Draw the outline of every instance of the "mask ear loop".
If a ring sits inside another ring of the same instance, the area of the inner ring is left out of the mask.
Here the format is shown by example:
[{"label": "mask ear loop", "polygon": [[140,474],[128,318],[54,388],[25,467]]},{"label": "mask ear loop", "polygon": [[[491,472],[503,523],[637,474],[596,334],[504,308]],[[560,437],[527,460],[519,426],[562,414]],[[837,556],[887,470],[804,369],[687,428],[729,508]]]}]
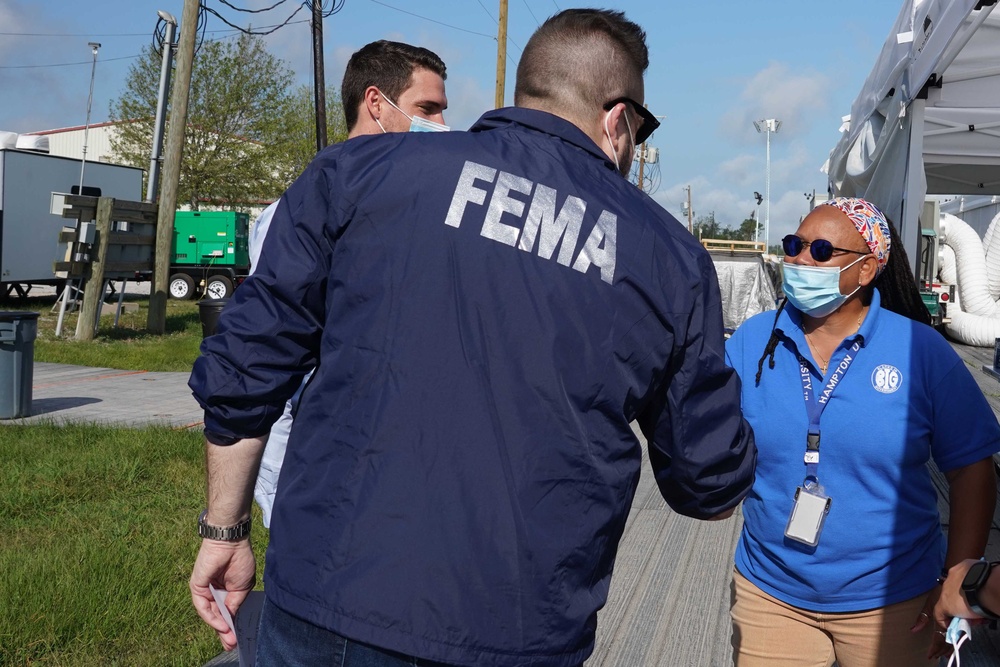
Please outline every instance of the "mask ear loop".
[{"label": "mask ear loop", "polygon": [[611,138],[608,122],[610,118],[611,110],[610,110],[605,114],[604,124],[605,134],[609,142],[609,144],[612,149],[612,156],[615,163],[616,169],[620,174],[620,165],[615,146]]}]

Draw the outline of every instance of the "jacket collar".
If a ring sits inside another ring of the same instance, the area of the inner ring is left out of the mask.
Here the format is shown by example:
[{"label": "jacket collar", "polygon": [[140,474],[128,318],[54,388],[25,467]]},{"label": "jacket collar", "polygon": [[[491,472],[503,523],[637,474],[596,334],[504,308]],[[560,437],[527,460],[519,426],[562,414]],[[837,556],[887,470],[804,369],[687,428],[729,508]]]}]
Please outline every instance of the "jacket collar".
[{"label": "jacket collar", "polygon": [[489,131],[517,125],[559,138],[581,149],[604,162],[606,167],[616,171],[615,165],[593,140],[574,124],[556,115],[542,111],[517,107],[508,107],[486,112],[470,129],[470,132]]}]

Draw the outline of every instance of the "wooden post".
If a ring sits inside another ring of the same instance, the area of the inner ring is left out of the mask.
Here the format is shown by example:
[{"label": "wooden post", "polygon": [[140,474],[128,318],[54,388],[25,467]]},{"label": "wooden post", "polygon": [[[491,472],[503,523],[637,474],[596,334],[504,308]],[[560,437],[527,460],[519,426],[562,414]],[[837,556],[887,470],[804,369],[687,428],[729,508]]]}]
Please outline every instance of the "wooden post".
[{"label": "wooden post", "polygon": [[314,71],[314,97],[317,153],[327,146],[327,112],[325,102],[325,83],[323,41],[323,25],[322,2],[317,0],[312,0],[312,24]]},{"label": "wooden post", "polygon": [[155,261],[147,322],[147,330],[155,334],[165,333],[167,295],[175,213],[184,143],[199,10],[201,0],[185,0],[183,9],[169,119],[167,144],[164,156],[163,180],[161,190],[156,231]]},{"label": "wooden post", "polygon": [[112,215],[115,199],[101,196],[98,200],[96,220],[95,244],[96,256],[92,260],[83,280],[84,296],[77,323],[75,338],[79,340],[93,340],[95,332],[94,323],[101,305],[104,289],[104,278],[109,242],[111,234]]},{"label": "wooden post", "polygon": [[639,148],[639,159],[638,182],[638,189],[643,192],[644,189],[643,183],[644,177],[645,151],[645,141]]},{"label": "wooden post", "polygon": [[507,0],[500,0],[498,27],[497,73],[496,78],[495,107],[498,109],[504,106],[505,96],[506,49],[507,37],[507,33],[508,5]]}]

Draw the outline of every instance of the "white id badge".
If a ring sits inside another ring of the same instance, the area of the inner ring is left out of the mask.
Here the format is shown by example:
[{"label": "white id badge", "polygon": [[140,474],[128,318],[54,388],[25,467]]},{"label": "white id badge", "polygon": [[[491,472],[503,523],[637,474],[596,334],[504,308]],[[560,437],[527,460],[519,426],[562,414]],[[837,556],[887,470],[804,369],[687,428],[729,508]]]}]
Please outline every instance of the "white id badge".
[{"label": "white id badge", "polygon": [[800,486],[795,492],[795,502],[784,535],[789,538],[813,547],[818,544],[821,531],[831,503],[831,499],[823,494],[822,489],[810,490]]}]

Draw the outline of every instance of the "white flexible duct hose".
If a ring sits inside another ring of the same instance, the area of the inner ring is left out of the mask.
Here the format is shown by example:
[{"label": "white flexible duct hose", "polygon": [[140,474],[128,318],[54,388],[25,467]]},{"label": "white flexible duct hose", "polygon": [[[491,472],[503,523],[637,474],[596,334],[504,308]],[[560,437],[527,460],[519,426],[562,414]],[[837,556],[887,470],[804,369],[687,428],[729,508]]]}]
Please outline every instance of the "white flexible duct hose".
[{"label": "white flexible duct hose", "polygon": [[[984,347],[992,347],[995,343],[996,338],[1000,337],[1000,319],[992,318],[969,314],[961,310],[961,301],[957,291],[954,298],[948,305],[948,317],[950,321],[945,324],[945,329],[950,336],[965,344]],[[948,245],[941,245],[941,259],[940,276],[943,282],[954,284],[957,276],[956,255],[952,247]]]},{"label": "white flexible duct hose", "polygon": [[1000,212],[992,220],[988,228],[983,242],[985,250],[986,263],[987,267],[987,284],[991,297],[995,300],[1000,299],[1000,233],[994,231],[1000,219]]},{"label": "white flexible duct hose", "polygon": [[941,241],[955,250],[957,264],[957,286],[964,312],[971,314],[995,318],[1000,317],[1000,305],[991,297],[987,284],[987,268],[983,246],[978,234],[964,221],[951,214],[943,214],[941,218]]}]

